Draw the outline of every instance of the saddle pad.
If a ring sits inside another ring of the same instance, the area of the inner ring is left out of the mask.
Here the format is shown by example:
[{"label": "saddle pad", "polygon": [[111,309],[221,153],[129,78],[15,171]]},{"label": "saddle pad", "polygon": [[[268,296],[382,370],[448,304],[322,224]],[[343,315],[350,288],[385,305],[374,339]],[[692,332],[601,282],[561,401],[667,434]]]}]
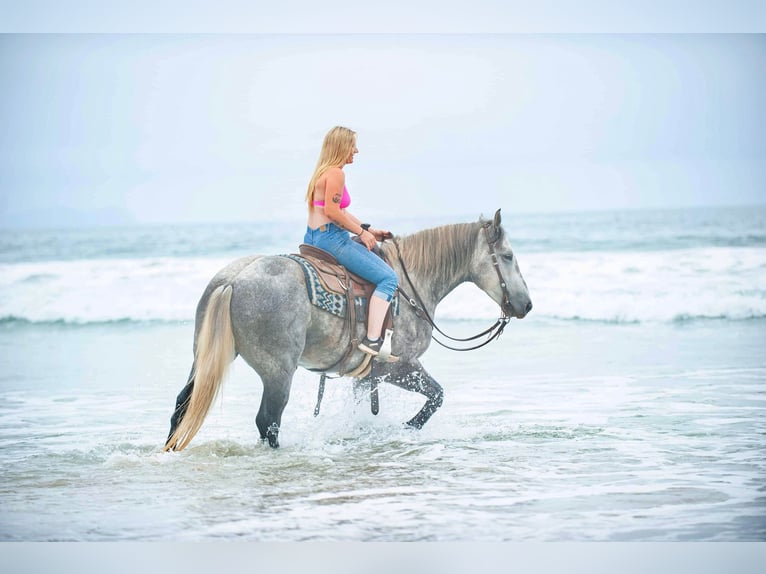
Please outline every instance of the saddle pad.
[{"label": "saddle pad", "polygon": [[[286,254],[282,256],[293,260],[300,264],[303,270],[309,298],[312,304],[323,310],[342,318],[347,317],[347,296],[328,290],[320,279],[316,271],[309,261],[295,254]],[[354,300],[357,322],[366,322],[367,316],[367,298],[355,295]],[[398,315],[399,308],[398,291],[391,303],[391,309],[394,315]]]}]

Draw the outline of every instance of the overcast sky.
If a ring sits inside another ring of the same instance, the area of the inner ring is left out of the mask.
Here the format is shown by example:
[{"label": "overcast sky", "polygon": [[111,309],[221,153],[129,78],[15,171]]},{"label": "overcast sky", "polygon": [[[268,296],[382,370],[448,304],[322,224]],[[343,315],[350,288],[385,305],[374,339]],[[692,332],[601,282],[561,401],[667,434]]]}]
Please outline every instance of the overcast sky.
[{"label": "overcast sky", "polygon": [[136,34],[0,35],[0,195],[0,225],[134,222],[240,221],[301,218],[305,212],[303,197],[325,132],[336,123],[357,130],[359,152],[355,164],[345,168],[354,211],[364,218],[489,213],[498,207],[523,212],[658,207],[759,204],[766,202],[766,35],[532,34],[331,34]]}]

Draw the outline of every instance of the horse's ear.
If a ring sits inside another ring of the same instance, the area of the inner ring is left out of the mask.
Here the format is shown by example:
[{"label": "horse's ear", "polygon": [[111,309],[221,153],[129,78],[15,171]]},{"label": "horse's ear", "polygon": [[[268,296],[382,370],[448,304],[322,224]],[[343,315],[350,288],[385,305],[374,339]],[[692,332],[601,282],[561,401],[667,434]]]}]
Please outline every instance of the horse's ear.
[{"label": "horse's ear", "polygon": [[494,215],[493,223],[493,227],[497,230],[499,230],[501,223],[501,211],[499,208]]}]

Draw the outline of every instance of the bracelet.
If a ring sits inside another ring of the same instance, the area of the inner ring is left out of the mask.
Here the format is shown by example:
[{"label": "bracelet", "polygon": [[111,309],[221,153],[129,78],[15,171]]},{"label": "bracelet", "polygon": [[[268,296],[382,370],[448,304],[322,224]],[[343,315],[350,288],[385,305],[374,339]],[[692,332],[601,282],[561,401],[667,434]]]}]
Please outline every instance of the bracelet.
[{"label": "bracelet", "polygon": [[369,231],[369,229],[371,226],[371,224],[367,223],[362,223],[361,226],[361,231],[356,235],[361,236],[364,231]]}]

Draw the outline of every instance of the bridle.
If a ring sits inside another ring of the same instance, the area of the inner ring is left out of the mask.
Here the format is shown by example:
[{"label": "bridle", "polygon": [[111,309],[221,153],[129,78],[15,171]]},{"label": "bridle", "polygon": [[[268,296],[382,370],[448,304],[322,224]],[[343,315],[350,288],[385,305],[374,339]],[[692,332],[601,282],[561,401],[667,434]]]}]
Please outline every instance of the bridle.
[{"label": "bridle", "polygon": [[489,228],[492,224],[486,221],[482,226],[489,249],[491,259],[492,259],[493,266],[497,274],[502,292],[503,298],[501,306],[501,310],[503,318],[511,319],[507,316],[506,309],[510,308],[511,301],[509,292],[505,281],[500,270],[498,258],[495,248],[495,246],[499,239],[500,233],[498,232],[495,238],[491,240],[489,233]]},{"label": "bridle", "polygon": [[457,338],[449,336],[440,329],[425,308],[403,261],[398,242],[395,236],[392,238],[403,273],[411,288],[414,298],[409,296],[399,285],[399,292],[413,308],[416,315],[430,324],[432,328],[448,339],[458,342],[470,342],[485,336],[489,337],[483,342],[474,346],[463,348],[453,347],[442,342],[432,334],[432,339],[445,348],[456,351],[470,351],[483,347],[500,336],[511,318],[505,310],[510,308],[511,297],[505,281],[500,270],[496,249],[496,245],[500,236],[499,232],[494,239],[490,235],[489,229],[493,224],[488,221],[482,224],[484,235],[488,246],[491,259],[498,277],[503,297],[501,308],[502,315],[491,327],[476,335],[466,338]]}]

